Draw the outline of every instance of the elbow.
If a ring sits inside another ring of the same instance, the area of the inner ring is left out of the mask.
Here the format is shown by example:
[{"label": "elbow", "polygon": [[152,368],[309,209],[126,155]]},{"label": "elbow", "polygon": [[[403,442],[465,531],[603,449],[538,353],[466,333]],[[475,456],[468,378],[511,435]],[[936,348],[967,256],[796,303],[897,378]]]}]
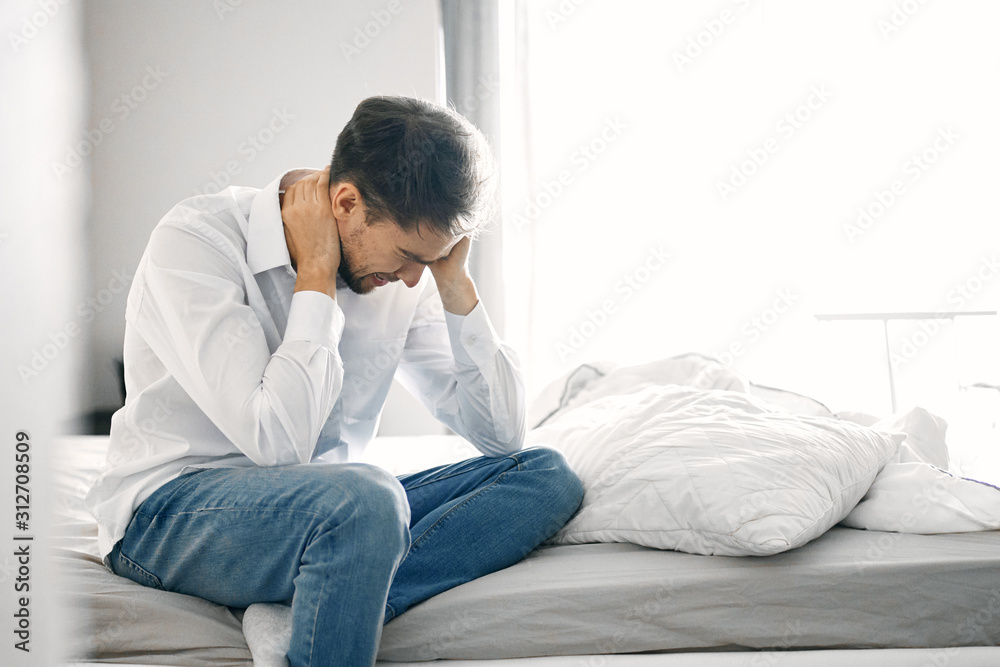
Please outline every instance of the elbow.
[{"label": "elbow", "polygon": [[332,390],[301,400],[282,400],[282,396],[275,395],[268,383],[263,382],[256,396],[254,446],[249,448],[248,457],[259,467],[275,467],[310,463],[316,450],[322,431],[341,387],[342,379],[334,375],[325,384]]},{"label": "elbow", "polygon": [[524,439],[517,439],[503,445],[503,456],[505,456],[516,453],[522,450],[524,446]]},{"label": "elbow", "polygon": [[521,418],[515,430],[514,436],[508,440],[505,446],[509,453],[513,453],[521,450],[524,448],[526,440],[526,421],[522,412]]},{"label": "elbow", "polygon": [[506,422],[506,428],[496,429],[494,440],[494,446],[505,456],[519,451],[524,448],[526,439],[526,410],[525,412],[523,400],[518,402],[515,409],[509,412],[513,417]]},{"label": "elbow", "polygon": [[316,447],[317,438],[308,433],[294,432],[289,432],[282,428],[276,429],[277,432],[271,432],[262,424],[259,428],[257,436],[256,447],[249,448],[244,452],[253,463],[260,467],[278,467],[306,463],[310,462]]},{"label": "elbow", "polygon": [[297,448],[293,453],[285,453],[279,454],[272,449],[263,450],[247,454],[248,458],[257,466],[266,468],[271,467],[277,467],[309,462],[303,459]]},{"label": "elbow", "polygon": [[488,456],[497,457],[504,457],[522,450],[524,448],[526,437],[524,425],[524,420],[522,419],[512,433],[504,434],[498,434],[488,442],[484,442],[481,448]]}]

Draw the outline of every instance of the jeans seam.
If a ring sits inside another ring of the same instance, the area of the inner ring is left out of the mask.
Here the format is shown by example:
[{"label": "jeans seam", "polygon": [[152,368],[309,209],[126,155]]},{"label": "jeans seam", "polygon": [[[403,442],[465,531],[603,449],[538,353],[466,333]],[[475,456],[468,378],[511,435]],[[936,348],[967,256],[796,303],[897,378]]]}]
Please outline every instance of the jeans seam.
[{"label": "jeans seam", "polygon": [[442,521],[451,515],[457,510],[480,496],[486,491],[494,487],[506,476],[509,471],[506,471],[499,474],[495,480],[488,485],[482,487],[475,493],[459,504],[453,507],[440,517],[418,537],[416,541],[412,542],[407,552],[407,556],[416,549],[420,542],[437,530]]},{"label": "jeans seam", "polygon": [[[170,496],[165,500],[163,504],[167,503],[192,479],[196,476],[196,473],[208,470],[209,469],[199,469],[183,474],[188,477],[184,481],[171,491]],[[144,500],[136,510],[136,514],[141,514],[149,518],[155,517],[159,512],[153,514],[149,514],[143,511]],[[169,480],[162,485],[157,490],[182,476]],[[155,490],[146,500],[153,496],[156,492]]]},{"label": "jeans seam", "polygon": [[200,509],[169,513],[159,512],[155,515],[143,515],[150,519],[177,517],[186,515],[197,514],[208,511],[220,512],[225,511],[264,512],[278,512],[299,513],[308,514],[325,520],[329,518],[326,514],[310,510],[297,508],[257,507],[205,507]]},{"label": "jeans seam", "polygon": [[124,561],[131,567],[137,570],[141,573],[155,582],[155,587],[161,590],[165,590],[159,577],[145,569],[133,560],[124,554],[120,547],[117,556]]},{"label": "jeans seam", "polygon": [[309,664],[312,665],[314,661],[314,653],[316,645],[316,638],[319,616],[319,609],[325,599],[323,595],[328,581],[328,576],[324,575],[322,584],[319,591],[319,603],[316,607],[316,612],[310,638],[310,643]]},{"label": "jeans seam", "polygon": [[[420,488],[424,486],[449,479],[453,477],[467,473],[493,463],[484,461],[482,465],[466,470],[456,472],[448,475],[410,486],[405,487],[405,490],[410,490]],[[521,462],[516,455],[520,452],[515,452],[515,453],[500,457],[495,458],[494,461],[498,461],[507,458],[513,459],[517,465],[519,470],[521,470]]]}]

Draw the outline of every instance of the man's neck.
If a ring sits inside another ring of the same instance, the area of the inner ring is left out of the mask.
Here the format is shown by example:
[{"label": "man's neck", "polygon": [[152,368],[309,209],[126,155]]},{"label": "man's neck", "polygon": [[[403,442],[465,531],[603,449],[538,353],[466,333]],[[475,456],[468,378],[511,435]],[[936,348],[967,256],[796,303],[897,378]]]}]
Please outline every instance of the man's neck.
[{"label": "man's neck", "polygon": [[[297,169],[289,172],[283,176],[279,185],[279,208],[283,206],[283,193],[296,182],[308,175],[317,171],[313,169]],[[297,271],[296,259],[292,254],[291,248],[288,242],[288,228],[283,226],[286,243],[286,247],[288,247],[292,269]]]}]

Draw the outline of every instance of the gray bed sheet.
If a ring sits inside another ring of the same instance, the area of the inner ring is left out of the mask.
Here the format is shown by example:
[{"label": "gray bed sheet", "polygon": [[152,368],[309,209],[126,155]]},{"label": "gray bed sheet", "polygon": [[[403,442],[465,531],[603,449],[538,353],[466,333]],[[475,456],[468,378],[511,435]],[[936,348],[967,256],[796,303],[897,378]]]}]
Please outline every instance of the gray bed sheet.
[{"label": "gray bed sheet", "polygon": [[513,566],[441,594],[413,608],[385,626],[379,656],[381,660],[484,659],[625,652],[775,648],[905,648],[1000,645],[1000,532],[936,535],[881,533],[838,527],[799,549],[772,556],[743,558],[694,555],[624,544],[596,544],[543,547]]},{"label": "gray bed sheet", "polygon": [[[440,594],[413,608],[384,627],[379,659],[404,662],[442,658],[476,659],[697,650],[983,646],[1000,646],[1000,532],[924,536],[870,532],[838,527],[798,550],[761,558],[699,556],[621,543],[542,547],[514,566]],[[97,555],[96,526],[81,502],[103,462],[107,438],[75,437],[57,443],[53,481],[53,558],[59,572],[68,619],[66,660],[108,663],[208,666],[252,664],[241,626],[242,613],[195,597],[146,588],[108,572]],[[762,654],[763,664],[775,664],[772,654]],[[581,656],[578,664],[601,664]]]}]

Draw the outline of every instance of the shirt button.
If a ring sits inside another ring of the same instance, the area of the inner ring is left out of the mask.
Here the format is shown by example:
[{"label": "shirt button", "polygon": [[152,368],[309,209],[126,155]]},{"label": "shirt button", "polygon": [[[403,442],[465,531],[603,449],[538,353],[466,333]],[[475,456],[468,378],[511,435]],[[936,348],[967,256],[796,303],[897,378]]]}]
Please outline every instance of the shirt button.
[{"label": "shirt button", "polygon": [[472,345],[476,343],[477,337],[473,335],[466,336],[465,343],[467,345]]}]

